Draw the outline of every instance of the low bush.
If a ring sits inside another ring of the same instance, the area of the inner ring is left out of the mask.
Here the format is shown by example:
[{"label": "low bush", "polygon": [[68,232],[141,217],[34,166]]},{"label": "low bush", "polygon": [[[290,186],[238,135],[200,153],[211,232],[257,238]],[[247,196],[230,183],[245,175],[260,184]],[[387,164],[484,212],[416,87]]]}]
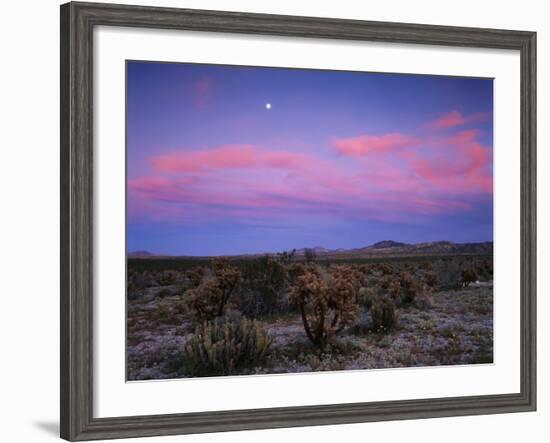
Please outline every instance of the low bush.
[{"label": "low bush", "polygon": [[361,287],[358,292],[358,303],[364,306],[369,311],[373,303],[377,297],[377,291],[372,287]]},{"label": "low bush", "polygon": [[317,255],[316,251],[314,249],[306,248],[304,251],[304,257],[306,262],[309,263],[315,262]]},{"label": "low bush", "polygon": [[202,267],[196,267],[191,269],[186,272],[186,277],[189,282],[191,285],[191,287],[198,287],[204,278],[206,273],[206,269]]},{"label": "low bush", "polygon": [[395,302],[388,296],[377,297],[371,308],[371,315],[373,323],[373,329],[377,332],[387,332],[397,328],[399,317]]},{"label": "low bush", "polygon": [[375,263],[371,265],[370,269],[371,269],[376,272],[380,272],[383,275],[392,275],[394,271],[394,269],[392,265],[388,263],[384,262],[382,263]]},{"label": "low bush", "polygon": [[409,271],[405,271],[400,274],[400,279],[399,281],[401,289],[401,301],[404,303],[412,303],[417,295],[419,288],[418,282]]},{"label": "low bush", "polygon": [[390,297],[396,305],[401,304],[402,298],[402,290],[400,282],[397,278],[393,276],[387,275],[381,280],[379,295],[386,295]]},{"label": "low bush", "polygon": [[173,314],[174,314],[168,303],[164,302],[161,302],[156,305],[156,313],[157,319],[161,322],[165,323],[169,322],[173,320]]},{"label": "low bush", "polygon": [[242,278],[238,290],[239,308],[247,317],[254,317],[266,315],[281,314],[288,310],[288,302],[285,296],[285,291],[287,284],[287,271],[285,266],[278,260],[267,255],[257,259],[251,260],[242,267]]},{"label": "low bush", "polygon": [[417,294],[414,301],[415,306],[419,308],[424,310],[432,308],[434,303],[433,296],[433,292],[432,287],[426,284],[423,284]]},{"label": "low bush", "polygon": [[171,288],[167,287],[163,287],[156,293],[156,297],[163,298],[168,297],[174,295],[174,291]]},{"label": "low bush", "polygon": [[176,271],[170,270],[165,270],[167,271],[163,271],[159,272],[156,278],[157,282],[159,286],[168,286],[173,284],[177,282],[178,277],[178,273]]},{"label": "low bush", "polygon": [[425,284],[429,286],[431,288],[435,290],[439,287],[439,278],[435,272],[431,271],[427,271],[423,273],[422,278]]},{"label": "low bush", "polygon": [[233,291],[240,279],[240,273],[238,269],[220,260],[213,260],[212,265],[213,275],[207,277],[195,288],[190,289],[185,292],[188,305],[194,319],[200,323],[210,321],[220,316],[224,315],[227,304]]},{"label": "low bush", "polygon": [[232,317],[217,317],[214,321],[204,323],[197,327],[194,334],[184,346],[183,358],[185,374],[189,376],[201,376],[232,375],[250,371],[264,362],[269,353],[272,340],[264,329],[254,320],[250,320],[244,317],[236,316]]},{"label": "low bush", "polygon": [[478,280],[478,276],[476,270],[472,268],[467,268],[462,271],[461,280],[463,286],[467,287],[472,283],[476,282]]},{"label": "low bush", "polygon": [[434,271],[438,277],[440,287],[446,289],[459,287],[461,284],[461,274],[463,267],[462,261],[457,258],[446,257],[437,259],[434,263],[433,268]]}]

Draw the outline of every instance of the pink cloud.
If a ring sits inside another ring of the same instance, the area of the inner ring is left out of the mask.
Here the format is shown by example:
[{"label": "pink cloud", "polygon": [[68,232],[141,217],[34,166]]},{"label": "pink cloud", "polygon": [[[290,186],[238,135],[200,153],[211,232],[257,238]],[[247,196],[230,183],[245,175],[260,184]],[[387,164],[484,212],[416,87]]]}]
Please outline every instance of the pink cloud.
[{"label": "pink cloud", "polygon": [[173,178],[166,181],[152,179],[152,177],[141,177],[134,180],[130,180],[128,186],[132,206],[137,212],[140,208],[151,208],[156,202],[163,213],[172,216],[179,214],[188,217],[199,212],[203,216],[242,216],[251,217],[268,215],[275,218],[287,218],[289,211],[305,211],[313,213],[321,209],[325,212],[337,210],[340,205],[335,202],[334,197],[310,190],[293,188],[284,183],[274,183],[250,182],[242,179],[241,183],[221,180],[213,184],[208,180],[198,180],[192,183]]},{"label": "pink cloud", "polygon": [[247,168],[269,168],[295,170],[310,168],[325,168],[330,166],[329,162],[308,154],[265,149],[251,145],[227,145],[216,148],[192,151],[185,150],[177,151],[154,157],[150,160],[153,170],[160,172],[174,172],[187,173],[205,170],[221,170]]},{"label": "pink cloud", "polygon": [[476,140],[480,132],[475,129],[461,132],[450,137],[445,142],[441,142],[450,147],[434,155],[423,157],[414,152],[409,152],[404,156],[412,173],[417,175],[424,180],[434,189],[454,195],[459,194],[492,193],[493,180],[491,166],[492,157],[490,148],[483,145]]},{"label": "pink cloud", "polygon": [[453,127],[465,124],[466,120],[463,115],[459,111],[454,110],[440,117],[435,120],[430,124],[433,128],[440,129],[452,128]]},{"label": "pink cloud", "polygon": [[[419,137],[393,133],[381,136],[372,136],[366,135],[333,141],[333,145],[338,152],[352,158],[369,158],[364,164],[370,171],[365,175],[365,184],[381,190],[385,193],[397,192],[405,197],[402,206],[406,211],[410,202],[414,202],[419,207],[426,208],[416,196],[424,194],[437,201],[435,195],[446,195],[454,198],[458,196],[488,194],[492,192],[491,148],[482,145],[479,141],[481,134],[480,129],[469,129],[445,136],[430,134]],[[445,120],[445,126],[487,118],[487,114],[480,114],[464,117],[456,113],[450,113]],[[380,154],[375,156],[369,155],[374,153]],[[400,160],[402,164],[396,167]]]},{"label": "pink cloud", "polygon": [[357,157],[365,156],[371,154],[384,153],[400,149],[414,145],[418,141],[414,137],[403,135],[399,133],[392,133],[379,136],[365,135],[348,138],[333,139],[332,146],[340,153],[348,156]]},{"label": "pink cloud", "polygon": [[315,217],[330,214],[358,219],[370,219],[400,221],[410,217],[457,213],[470,210],[474,202],[492,193],[492,150],[480,142],[481,131],[473,128],[444,136],[431,134],[415,137],[397,133],[374,136],[367,135],[332,140],[333,151],[318,151],[298,152],[280,149],[270,149],[250,144],[224,145],[208,149],[172,151],[149,159],[152,174],[128,180],[130,216],[135,213],[150,213],[157,217],[200,220],[231,217],[254,220],[287,220],[291,217]]},{"label": "pink cloud", "polygon": [[428,126],[434,129],[448,129],[467,124],[479,123],[487,120],[491,118],[492,114],[493,113],[483,112],[476,113],[466,116],[456,110],[453,110],[448,113],[443,115],[431,122],[430,122]]},{"label": "pink cloud", "polygon": [[164,216],[169,218],[190,219],[196,220],[202,217],[210,220],[214,218],[243,217],[247,220],[266,219],[288,222],[294,217],[309,217],[316,218],[320,215],[333,215],[357,218],[399,221],[411,215],[431,215],[468,210],[471,206],[466,202],[427,193],[424,185],[414,183],[414,179],[397,170],[391,176],[390,187],[380,187],[384,182],[383,178],[367,175],[352,177],[335,187],[345,176],[341,175],[329,179],[313,176],[302,176],[299,182],[282,180],[276,183],[260,182],[244,178],[239,182],[232,181],[211,183],[208,179],[186,182],[174,177],[166,181],[143,177],[129,181],[129,201],[134,212],[151,213],[154,217]]}]

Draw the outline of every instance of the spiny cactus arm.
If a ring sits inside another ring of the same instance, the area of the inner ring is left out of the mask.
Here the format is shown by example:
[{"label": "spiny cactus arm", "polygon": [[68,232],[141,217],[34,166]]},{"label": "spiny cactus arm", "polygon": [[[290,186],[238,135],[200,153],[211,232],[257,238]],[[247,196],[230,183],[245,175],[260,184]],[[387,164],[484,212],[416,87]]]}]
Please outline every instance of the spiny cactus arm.
[{"label": "spiny cactus arm", "polygon": [[337,323],[336,323],[331,327],[333,328],[335,333],[338,333],[342,331],[346,325],[346,323],[342,321],[337,325]]},{"label": "spiny cactus arm", "polygon": [[322,349],[324,349],[326,342],[326,328],[325,323],[327,311],[327,307],[322,298],[316,301],[318,302],[314,309],[314,314],[313,314],[315,321],[315,327],[313,333],[314,343]]},{"label": "spiny cactus arm", "polygon": [[325,328],[326,310],[326,306],[323,302],[319,303],[318,311],[318,315],[316,331],[316,336],[320,339],[324,338],[325,332]]},{"label": "spiny cactus arm", "polygon": [[300,308],[301,316],[305,331],[308,338],[312,343],[316,342],[311,331],[311,330],[307,317],[305,309],[305,303],[303,300],[300,304]]},{"label": "spiny cactus arm", "polygon": [[218,316],[222,316],[225,306],[229,300],[229,297],[231,297],[231,294],[235,285],[232,285],[224,292],[220,301],[220,305],[218,307]]},{"label": "spiny cactus arm", "polygon": [[331,328],[335,328],[339,320],[339,313],[337,312],[336,311],[331,322]]},{"label": "spiny cactus arm", "polygon": [[217,309],[216,310],[216,315],[219,317],[223,314],[224,310],[224,308],[228,299],[228,296],[226,299],[226,297],[222,295],[219,300]]},{"label": "spiny cactus arm", "polygon": [[217,277],[219,281],[219,286],[221,293],[220,297],[217,311],[217,315],[220,316],[223,314],[225,306],[229,300],[230,297],[240,278],[240,274],[236,274],[232,275],[229,272],[229,275],[225,275],[222,274]]}]

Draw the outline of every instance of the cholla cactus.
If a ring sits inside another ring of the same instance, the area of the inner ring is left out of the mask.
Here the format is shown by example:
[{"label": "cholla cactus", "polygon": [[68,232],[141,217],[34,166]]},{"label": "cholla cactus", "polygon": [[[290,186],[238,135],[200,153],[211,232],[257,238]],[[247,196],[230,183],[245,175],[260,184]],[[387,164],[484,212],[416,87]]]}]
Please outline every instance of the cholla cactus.
[{"label": "cholla cactus", "polygon": [[354,282],[355,282],[358,292],[360,288],[369,286],[368,285],[368,277],[369,273],[368,266],[364,265],[360,266],[353,266],[352,264]]},{"label": "cholla cactus", "polygon": [[472,283],[476,282],[478,280],[478,276],[476,270],[473,268],[467,268],[462,271],[461,278],[462,285],[463,287],[467,287]]},{"label": "cholla cactus", "polygon": [[365,306],[366,309],[369,310],[377,297],[377,290],[373,287],[360,287],[358,294],[358,303]]},{"label": "cholla cactus", "polygon": [[227,303],[235,287],[240,279],[240,272],[234,267],[221,260],[214,260],[212,264],[213,275],[206,278],[195,288],[189,289],[186,293],[188,304],[195,319],[201,322],[210,321],[224,314]]},{"label": "cholla cactus", "polygon": [[230,375],[252,370],[263,362],[268,356],[272,340],[263,328],[255,321],[238,316],[232,319],[227,317],[217,317],[214,321],[204,323],[197,328],[194,335],[184,346],[184,357],[186,373],[191,376],[226,375]]},{"label": "cholla cactus", "polygon": [[428,309],[432,308],[434,303],[433,296],[433,288],[427,284],[425,283],[420,285],[420,288],[415,298],[414,303],[418,308],[423,309]]},{"label": "cholla cactus", "polygon": [[240,278],[240,273],[237,268],[228,264],[225,260],[217,258],[217,259],[212,260],[212,269],[216,278],[220,283],[221,287],[225,290],[232,290]]},{"label": "cholla cactus", "polygon": [[205,268],[201,267],[196,267],[191,269],[186,272],[186,276],[190,283],[191,283],[192,287],[198,287],[202,281],[206,273],[206,272]]},{"label": "cholla cactus", "polygon": [[385,262],[383,263],[376,263],[371,266],[371,269],[381,273],[383,275],[390,275],[394,273],[393,266],[390,264]]},{"label": "cholla cactus", "polygon": [[329,308],[336,310],[333,322],[338,323],[339,327],[336,332],[353,322],[358,313],[359,308],[357,302],[357,289],[354,270],[349,266],[343,265],[339,265],[334,268],[329,285],[329,291],[330,295],[329,302]]},{"label": "cholla cactus", "polygon": [[242,267],[242,283],[239,287],[239,309],[246,315],[250,317],[255,317],[259,315],[272,315],[283,310],[287,309],[288,302],[284,296],[286,292],[288,275],[286,267],[279,260],[268,255],[266,255],[253,260],[249,260]]},{"label": "cholla cactus", "polygon": [[437,274],[433,271],[431,270],[427,270],[429,271],[424,272],[422,276],[422,278],[425,284],[429,286],[430,288],[435,289],[439,286],[439,278]]},{"label": "cholla cactus", "polygon": [[300,310],[305,332],[310,341],[323,351],[334,339],[335,335],[354,320],[358,313],[356,287],[353,276],[353,270],[348,266],[336,266],[330,274],[326,272],[318,265],[308,265],[303,274],[298,277],[290,290],[289,297],[290,302],[298,306]]},{"label": "cholla cactus", "polygon": [[401,297],[401,301],[407,303],[413,302],[419,290],[419,285],[410,272],[405,271],[400,274]]},{"label": "cholla cactus", "polygon": [[378,332],[387,332],[397,327],[399,318],[395,303],[390,297],[383,296],[376,299],[371,308],[371,315],[373,322],[373,329]]},{"label": "cholla cactus", "polygon": [[178,278],[178,274],[176,271],[172,270],[165,270],[159,272],[157,277],[157,281],[160,286],[166,286],[174,284],[177,280]]},{"label": "cholla cactus", "polygon": [[401,301],[402,288],[401,285],[400,280],[393,276],[387,275],[382,278],[380,285],[381,290],[380,295],[386,295],[390,297],[396,305],[400,305]]}]

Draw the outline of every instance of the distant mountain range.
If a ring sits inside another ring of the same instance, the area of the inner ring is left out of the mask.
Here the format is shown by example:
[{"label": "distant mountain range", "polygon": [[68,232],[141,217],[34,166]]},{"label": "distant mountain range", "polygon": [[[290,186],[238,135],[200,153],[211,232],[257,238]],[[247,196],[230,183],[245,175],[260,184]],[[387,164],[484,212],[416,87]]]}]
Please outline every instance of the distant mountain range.
[{"label": "distant mountain range", "polygon": [[[380,256],[422,255],[459,254],[491,254],[493,251],[493,242],[465,243],[457,243],[446,241],[440,241],[412,244],[405,243],[388,240],[384,240],[368,246],[360,248],[330,250],[318,247],[312,248],[317,256],[325,258],[336,258],[340,257],[357,258]],[[306,249],[296,250],[296,255],[304,255]]]},{"label": "distant mountain range", "polygon": [[138,258],[154,257],[157,255],[148,251],[142,250],[137,251],[130,252],[126,255],[129,257],[136,258]]},{"label": "distant mountain range", "polygon": [[[325,259],[350,258],[364,258],[380,256],[436,255],[472,254],[481,255],[492,254],[493,250],[493,242],[463,243],[456,243],[448,241],[439,241],[413,244],[398,242],[390,240],[384,240],[362,248],[342,249],[328,249],[321,246],[307,248],[295,249],[295,255],[304,257],[306,250],[312,250],[318,258]],[[128,258],[141,258],[170,257],[166,255],[157,255],[147,251],[135,251],[128,253]],[[232,257],[251,257],[274,253],[259,253],[257,254],[243,254]],[[176,258],[179,256],[172,256],[171,257]]]}]

